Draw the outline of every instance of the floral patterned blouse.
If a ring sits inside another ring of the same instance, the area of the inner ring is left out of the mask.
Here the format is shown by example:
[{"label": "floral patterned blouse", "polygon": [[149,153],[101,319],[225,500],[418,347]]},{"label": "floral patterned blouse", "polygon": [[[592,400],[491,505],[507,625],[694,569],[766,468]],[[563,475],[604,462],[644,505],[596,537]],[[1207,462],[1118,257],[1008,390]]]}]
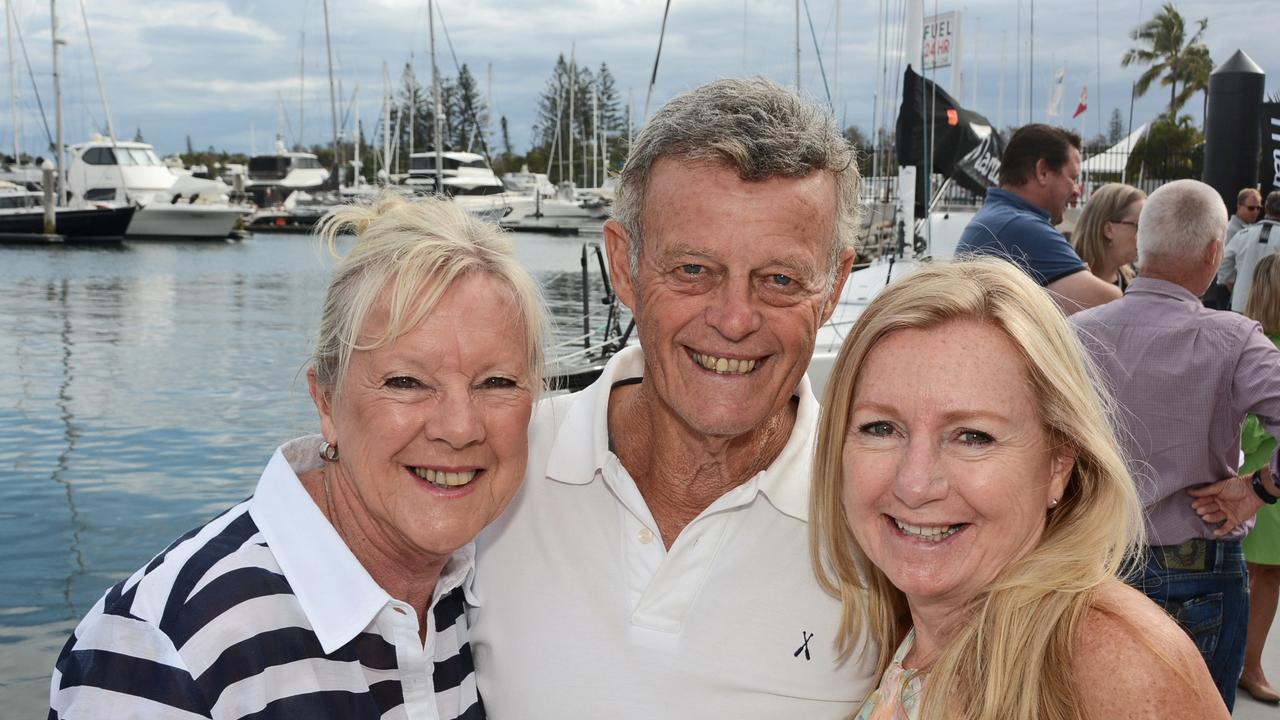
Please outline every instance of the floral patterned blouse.
[{"label": "floral patterned blouse", "polygon": [[879,686],[866,700],[859,711],[851,720],[918,720],[923,693],[924,677],[918,670],[902,668],[901,663],[914,644],[914,631],[912,629],[901,643],[890,664],[883,673]]}]

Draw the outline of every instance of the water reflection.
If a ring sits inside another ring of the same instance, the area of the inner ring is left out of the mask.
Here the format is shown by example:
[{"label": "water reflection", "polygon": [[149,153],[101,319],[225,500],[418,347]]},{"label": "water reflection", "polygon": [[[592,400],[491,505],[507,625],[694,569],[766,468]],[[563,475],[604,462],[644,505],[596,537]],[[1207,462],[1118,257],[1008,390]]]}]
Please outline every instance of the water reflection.
[{"label": "water reflection", "polygon": [[72,328],[70,314],[67,304],[68,287],[69,281],[64,278],[58,285],[56,297],[62,312],[62,327],[60,335],[62,343],[62,379],[56,403],[63,426],[64,447],[59,455],[51,478],[54,482],[63,486],[72,532],[70,554],[76,569],[66,577],[63,589],[63,601],[72,617],[78,614],[72,598],[72,589],[74,580],[85,573],[85,565],[83,555],[80,550],[81,536],[85,526],[76,505],[72,483],[65,479],[71,455],[81,434],[75,423],[70,404],[71,399],[70,388],[73,376],[71,362],[73,342],[71,336]]}]

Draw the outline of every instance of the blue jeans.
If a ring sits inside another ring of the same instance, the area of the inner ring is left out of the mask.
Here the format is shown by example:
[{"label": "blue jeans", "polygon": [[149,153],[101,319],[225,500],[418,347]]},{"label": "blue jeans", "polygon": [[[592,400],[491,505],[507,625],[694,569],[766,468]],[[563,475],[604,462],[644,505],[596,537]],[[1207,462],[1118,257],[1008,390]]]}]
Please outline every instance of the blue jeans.
[{"label": "blue jeans", "polygon": [[[1241,543],[1237,541],[1191,541],[1204,545],[1149,547],[1145,553],[1143,572],[1139,577],[1129,579],[1130,583],[1164,608],[1192,638],[1204,659],[1229,711],[1233,709],[1237,684],[1243,667],[1248,621],[1248,579]],[[1178,557],[1173,557],[1175,550],[1184,550]]]}]

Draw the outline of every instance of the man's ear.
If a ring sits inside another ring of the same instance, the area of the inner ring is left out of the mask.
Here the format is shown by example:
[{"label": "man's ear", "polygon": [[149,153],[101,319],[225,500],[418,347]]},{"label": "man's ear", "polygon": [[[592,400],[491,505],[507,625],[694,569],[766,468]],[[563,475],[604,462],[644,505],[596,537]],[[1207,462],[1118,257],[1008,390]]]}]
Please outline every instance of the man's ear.
[{"label": "man's ear", "polygon": [[846,248],[841,251],[838,262],[835,280],[831,291],[826,300],[822,316],[822,323],[826,323],[830,318],[838,304],[845,284],[851,271],[852,266],[856,260],[856,250],[852,248]]},{"label": "man's ear", "polygon": [[1047,160],[1043,158],[1036,160],[1035,171],[1035,177],[1038,183],[1042,185],[1046,184],[1046,180],[1048,175],[1052,174],[1052,171]]},{"label": "man's ear", "polygon": [[634,313],[636,294],[631,271],[630,259],[631,239],[626,229],[617,220],[611,219],[604,224],[603,231],[610,275],[610,281],[617,296]]}]

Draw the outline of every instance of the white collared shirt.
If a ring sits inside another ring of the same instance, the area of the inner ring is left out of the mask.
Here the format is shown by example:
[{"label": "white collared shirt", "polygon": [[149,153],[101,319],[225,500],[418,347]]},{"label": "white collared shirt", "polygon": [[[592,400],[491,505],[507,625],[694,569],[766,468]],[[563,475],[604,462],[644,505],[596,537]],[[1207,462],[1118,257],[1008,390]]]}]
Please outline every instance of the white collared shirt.
[{"label": "white collared shirt", "polygon": [[798,388],[799,406],[792,436],[770,467],[719,498],[684,528],[669,551],[664,547],[658,528],[633,479],[609,448],[607,422],[610,391],[615,383],[643,374],[642,350],[633,347],[612,358],[598,381],[581,393],[548,399],[538,404],[530,433],[530,456],[525,483],[505,514],[478,538],[477,573],[471,589],[471,631],[481,694],[493,718],[846,718],[873,683],[874,656],[857,648],[850,659],[839,661],[834,644],[842,614],[840,602],[819,589],[809,559],[807,522],[810,466],[818,406],[805,377]]},{"label": "white collared shirt", "polygon": [[221,718],[372,717],[434,720],[484,717],[474,682],[461,589],[474,566],[473,546],[458,550],[438,579],[427,617],[426,645],[420,640],[418,616],[411,606],[388,595],[363,568],[304,489],[297,475],[318,466],[319,435],[294,440],[278,449],[260,478],[254,496],[184,537],[127,580],[111,588],[84,619],[57,661],[51,685],[51,705],[55,717]]}]

